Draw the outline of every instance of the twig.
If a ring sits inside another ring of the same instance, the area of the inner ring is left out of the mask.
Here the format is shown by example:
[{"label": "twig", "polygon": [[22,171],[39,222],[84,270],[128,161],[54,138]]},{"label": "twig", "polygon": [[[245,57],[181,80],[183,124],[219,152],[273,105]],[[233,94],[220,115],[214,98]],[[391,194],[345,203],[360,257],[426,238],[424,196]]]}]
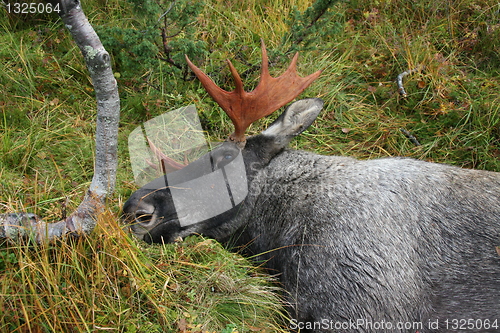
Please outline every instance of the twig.
[{"label": "twig", "polygon": [[403,128],[400,128],[400,130],[415,146],[419,146],[421,145],[417,138],[413,135],[407,130]]},{"label": "twig", "polygon": [[156,25],[158,25],[162,19],[164,17],[172,10],[174,6],[176,1],[172,1],[172,2],[167,10],[159,17]]},{"label": "twig", "polygon": [[403,83],[403,78],[406,76],[416,72],[419,72],[425,69],[425,66],[421,65],[417,67],[416,68],[405,71],[401,73],[397,76],[396,81],[398,87],[398,91],[400,95],[404,98],[407,97],[407,94],[404,88]]},{"label": "twig", "polygon": [[167,39],[170,37],[166,35],[166,28],[161,28],[161,33],[163,49],[166,56],[167,57],[159,57],[157,58],[168,63],[182,70],[184,68],[183,67],[175,62],[170,56],[171,49],[168,45],[168,43]]}]

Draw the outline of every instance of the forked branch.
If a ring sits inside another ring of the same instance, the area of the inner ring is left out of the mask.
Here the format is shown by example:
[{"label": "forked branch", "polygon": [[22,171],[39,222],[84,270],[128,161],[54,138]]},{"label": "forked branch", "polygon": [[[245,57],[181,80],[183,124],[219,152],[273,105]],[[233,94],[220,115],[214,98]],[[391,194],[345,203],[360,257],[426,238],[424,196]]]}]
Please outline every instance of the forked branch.
[{"label": "forked branch", "polygon": [[58,3],[61,10],[60,15],[82,53],[90,73],[96,94],[97,106],[96,145],[94,175],[89,189],[84,199],[75,212],[65,219],[55,223],[46,223],[32,214],[24,213],[0,214],[0,238],[7,238],[14,242],[20,238],[31,237],[40,242],[60,237],[68,233],[86,234],[93,230],[96,223],[97,215],[103,210],[107,196],[113,192],[115,185],[117,162],[117,144],[120,104],[117,85],[111,68],[110,57],[104,48],[97,35],[84,14],[78,0],[52,0],[53,5]]}]

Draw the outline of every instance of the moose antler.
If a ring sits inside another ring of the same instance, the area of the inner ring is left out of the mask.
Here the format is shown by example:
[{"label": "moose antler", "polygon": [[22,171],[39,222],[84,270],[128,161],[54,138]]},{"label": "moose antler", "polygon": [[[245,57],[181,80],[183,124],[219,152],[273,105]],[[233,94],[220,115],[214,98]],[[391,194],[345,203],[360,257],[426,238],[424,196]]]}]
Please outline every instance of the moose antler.
[{"label": "moose antler", "polygon": [[256,88],[249,93],[244,90],[242,81],[238,73],[229,59],[227,61],[235,83],[235,90],[231,92],[222,89],[215,84],[210,78],[191,62],[186,55],[186,59],[189,66],[199,79],[206,90],[228,115],[232,121],[235,127],[235,131],[230,135],[229,140],[244,144],[245,140],[245,131],[253,122],[270,114],[291,101],[296,97],[314,81],[321,74],[321,70],[305,77],[301,77],[296,74],[296,65],[298,57],[298,53],[295,54],[289,67],[281,76],[274,78],[270,76],[268,68],[268,57],[263,39],[261,43],[262,53],[262,64],[260,81]]},{"label": "moose antler", "polygon": [[[150,138],[146,137],[148,143],[151,151],[159,162],[161,166],[163,173],[167,173],[182,169],[184,167],[187,165],[187,161],[183,163],[178,162],[164,154],[153,142]],[[148,159],[146,159],[146,163],[151,167],[156,170],[158,170],[158,164],[154,163]]]}]

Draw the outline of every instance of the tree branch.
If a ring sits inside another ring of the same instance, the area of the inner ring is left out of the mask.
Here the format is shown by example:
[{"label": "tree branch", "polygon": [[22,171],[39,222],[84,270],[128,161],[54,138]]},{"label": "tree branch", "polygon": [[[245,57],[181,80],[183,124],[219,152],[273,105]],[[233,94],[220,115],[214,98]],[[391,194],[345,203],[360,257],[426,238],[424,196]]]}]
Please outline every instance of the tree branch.
[{"label": "tree branch", "polygon": [[417,138],[407,130],[404,128],[400,128],[400,130],[415,146],[419,146],[421,145]]},{"label": "tree branch", "polygon": [[96,94],[97,106],[96,145],[94,175],[90,186],[81,204],[70,216],[63,220],[55,223],[47,223],[30,213],[16,213],[0,215],[0,238],[6,238],[12,241],[27,237],[34,238],[39,242],[56,239],[69,233],[88,234],[93,230],[96,224],[97,215],[104,209],[106,198],[113,192],[116,180],[117,158],[117,143],[120,106],[117,84],[112,72],[110,58],[82,10],[79,0],[51,0],[51,4],[59,3],[61,9],[60,16],[81,51],[92,79],[93,84]]},{"label": "tree branch", "polygon": [[[166,33],[166,29],[165,27],[161,28],[161,32],[162,40],[163,50],[167,58],[163,57],[159,57],[157,58],[170,64],[182,70],[183,68],[182,66],[174,62],[174,61],[170,56],[171,49],[168,45],[168,38],[172,37],[174,36],[167,36]],[[182,32],[182,30],[181,29],[178,33]]]},{"label": "tree branch", "polygon": [[407,76],[416,72],[419,72],[425,69],[425,66],[421,65],[417,67],[403,72],[398,75],[395,80],[398,87],[398,91],[400,95],[404,98],[406,98],[407,94],[404,88],[403,81],[403,77]]}]

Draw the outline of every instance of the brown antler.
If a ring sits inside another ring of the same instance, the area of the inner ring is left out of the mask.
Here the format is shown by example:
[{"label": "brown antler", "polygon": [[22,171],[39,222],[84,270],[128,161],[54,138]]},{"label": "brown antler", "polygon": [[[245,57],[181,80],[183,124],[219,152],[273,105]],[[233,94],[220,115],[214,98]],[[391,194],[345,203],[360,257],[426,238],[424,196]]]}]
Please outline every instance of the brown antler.
[{"label": "brown antler", "polygon": [[[159,162],[164,173],[167,173],[182,169],[184,167],[188,164],[186,163],[180,163],[171,158],[166,155],[147,137],[146,138],[148,143],[150,147],[151,151]],[[156,170],[158,170],[158,164],[153,162],[146,158],[146,163],[151,167]]]},{"label": "brown antler", "polygon": [[235,132],[230,135],[229,139],[233,141],[245,143],[245,131],[253,122],[270,114],[294,99],[316,79],[321,74],[320,70],[306,77],[299,77],[296,72],[296,65],[298,57],[298,53],[295,54],[289,67],[282,75],[276,78],[271,77],[269,73],[267,52],[263,40],[262,42],[262,62],[261,75],[259,83],[253,91],[249,92],[244,91],[242,81],[238,73],[235,68],[229,60],[227,60],[235,83],[235,90],[231,92],[226,91],[217,86],[210,78],[191,62],[187,56],[186,57],[189,66],[199,79],[206,90],[228,115],[232,121],[235,127]]}]

